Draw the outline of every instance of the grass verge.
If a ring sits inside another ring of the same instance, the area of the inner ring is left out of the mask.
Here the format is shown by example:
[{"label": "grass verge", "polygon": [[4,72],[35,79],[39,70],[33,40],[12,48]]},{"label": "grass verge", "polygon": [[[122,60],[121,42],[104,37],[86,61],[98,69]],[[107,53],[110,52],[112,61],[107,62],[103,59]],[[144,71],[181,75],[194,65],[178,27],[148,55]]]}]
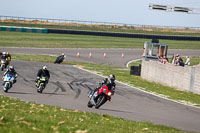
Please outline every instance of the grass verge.
[{"label": "grass verge", "polygon": [[[0,46],[11,47],[28,47],[49,48],[138,48],[142,49],[145,41],[151,41],[151,39],[142,39],[132,38],[112,37],[94,36],[80,35],[60,34],[50,34],[30,33],[10,32],[4,31],[0,31]],[[160,43],[167,44],[168,44],[169,48],[172,49],[200,49],[200,41],[185,41],[165,40],[160,40]]]},{"label": "grass verge", "polygon": [[119,118],[113,117],[106,115],[95,114],[93,113],[81,112],[77,110],[68,110],[58,107],[48,106],[40,104],[31,103],[27,102],[23,102],[19,100],[14,98],[10,98],[2,95],[0,95],[0,132],[5,133],[16,133],[20,132],[27,133],[36,133],[40,132],[45,133],[75,133],[73,132],[80,133],[100,133],[104,132],[127,133],[131,133],[135,132],[140,133],[144,132],[149,133],[155,132],[156,133],[183,133],[183,131],[168,127],[145,122],[138,122],[130,121]]},{"label": "grass verge", "polygon": [[[117,80],[128,84],[132,86],[140,88],[145,90],[149,92],[155,93],[164,97],[178,101],[182,102],[183,103],[198,106],[200,106],[200,100],[199,102],[200,96],[200,95],[196,94],[192,92],[176,90],[175,88],[170,87],[159,84],[154,82],[150,82],[146,80],[143,80],[141,77],[133,75],[130,75],[130,71],[121,67],[116,67],[104,65],[87,63],[75,62],[69,61],[65,61],[62,63],[74,65],[78,65],[83,66],[83,68],[88,70],[97,72],[97,73],[102,75],[107,76],[111,73],[115,74]],[[55,56],[41,55],[29,55],[13,54],[12,57],[14,59],[30,61],[50,62],[54,62],[56,58]]]}]

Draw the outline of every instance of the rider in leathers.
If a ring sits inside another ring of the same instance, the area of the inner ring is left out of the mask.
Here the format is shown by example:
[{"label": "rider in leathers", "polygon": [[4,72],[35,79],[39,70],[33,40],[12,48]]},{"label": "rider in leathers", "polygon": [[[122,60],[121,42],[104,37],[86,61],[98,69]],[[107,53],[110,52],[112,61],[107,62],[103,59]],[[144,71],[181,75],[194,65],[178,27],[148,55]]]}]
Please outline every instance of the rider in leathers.
[{"label": "rider in leathers", "polygon": [[65,56],[63,52],[62,55],[58,56],[55,62],[54,63],[54,64],[57,63],[59,64],[63,62],[65,58]]},{"label": "rider in leathers", "polygon": [[9,64],[11,60],[11,55],[7,52],[2,52],[1,57],[1,59],[5,59],[6,61],[5,67],[7,67]]},{"label": "rider in leathers", "polygon": [[48,71],[46,66],[43,66],[43,68],[38,70],[36,82],[36,87],[38,87],[38,80],[43,76],[47,77],[48,78],[47,83],[48,83],[49,78],[50,80],[50,75],[49,71]]},{"label": "rider in leathers", "polygon": [[[108,89],[113,91],[114,93],[115,91],[115,89],[116,85],[114,81],[115,81],[115,75],[111,74],[111,75],[108,76],[110,77],[103,79],[104,80],[100,83],[99,84],[100,86],[95,89],[93,93],[93,94],[98,90],[104,85],[107,85]],[[96,102],[96,98],[95,100],[96,96],[94,99]]]},{"label": "rider in leathers", "polygon": [[[3,80],[6,74],[9,74],[14,75],[14,79],[15,78],[13,82],[13,84],[16,83],[17,79],[16,81],[17,76],[17,72],[15,71],[14,66],[9,66],[9,67],[5,72],[3,76]],[[3,84],[4,86],[4,81]]]}]

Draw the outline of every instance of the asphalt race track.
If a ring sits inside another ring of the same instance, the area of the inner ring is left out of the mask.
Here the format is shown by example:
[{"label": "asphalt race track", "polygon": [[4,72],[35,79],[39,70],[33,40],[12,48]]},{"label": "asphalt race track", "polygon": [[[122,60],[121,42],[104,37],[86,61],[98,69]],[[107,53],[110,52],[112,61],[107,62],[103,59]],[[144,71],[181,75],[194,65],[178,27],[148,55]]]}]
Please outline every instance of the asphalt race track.
[{"label": "asphalt race track", "polygon": [[[77,110],[92,112],[111,115],[124,118],[129,120],[140,121],[145,121],[152,122],[156,124],[166,125],[188,131],[200,132],[200,108],[191,107],[171,101],[163,99],[158,97],[141,91],[135,88],[130,87],[117,82],[116,85],[117,86],[115,95],[113,96],[111,101],[104,104],[100,109],[88,108],[87,105],[88,100],[87,94],[89,90],[97,86],[98,84],[103,78],[99,76],[77,68],[70,65],[47,63],[33,62],[12,60],[11,64],[14,64],[15,68],[18,73],[18,79],[16,84],[6,93],[0,88],[0,93],[7,96],[14,97],[21,99],[21,100],[62,107],[70,109],[79,109]],[[46,65],[50,71],[51,77],[49,82],[42,94],[38,93],[37,92],[34,81],[35,80],[38,69],[44,65]],[[3,72],[0,72],[0,75],[3,75]],[[1,80],[0,84],[2,84]]]},{"label": "asphalt race track", "polygon": [[[32,54],[37,54],[56,55],[61,55],[61,53],[65,53],[66,57],[66,60],[76,61],[83,62],[87,62],[99,64],[103,64],[115,66],[125,67],[128,62],[137,59],[141,59],[142,57],[142,49],[123,49],[117,48],[119,49],[105,48],[20,48],[4,47],[0,47],[0,51],[7,51],[12,54],[13,53]],[[172,56],[173,54],[177,54],[177,53],[181,56],[200,56],[200,50],[185,50],[169,49],[168,52],[168,56]],[[80,57],[78,59],[77,55],[78,51],[80,53]],[[89,53],[91,52],[92,54],[92,58],[89,58]],[[106,58],[104,58],[104,53],[106,53]],[[124,54],[124,58],[122,58],[122,53]]]}]

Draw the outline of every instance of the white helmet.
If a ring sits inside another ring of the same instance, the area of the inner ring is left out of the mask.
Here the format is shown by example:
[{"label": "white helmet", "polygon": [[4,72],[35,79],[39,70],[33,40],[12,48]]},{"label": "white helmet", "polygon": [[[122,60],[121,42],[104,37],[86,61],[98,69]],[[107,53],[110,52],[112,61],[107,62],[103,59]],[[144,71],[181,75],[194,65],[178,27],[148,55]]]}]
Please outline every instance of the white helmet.
[{"label": "white helmet", "polygon": [[63,53],[60,55],[64,56],[66,54]]},{"label": "white helmet", "polygon": [[9,71],[13,71],[14,70],[14,66],[9,66],[8,70],[9,68]]},{"label": "white helmet", "polygon": [[43,70],[47,70],[47,66],[43,66]]},{"label": "white helmet", "polygon": [[112,82],[116,81],[115,80],[115,75],[114,74],[110,74],[109,76],[109,80]]}]

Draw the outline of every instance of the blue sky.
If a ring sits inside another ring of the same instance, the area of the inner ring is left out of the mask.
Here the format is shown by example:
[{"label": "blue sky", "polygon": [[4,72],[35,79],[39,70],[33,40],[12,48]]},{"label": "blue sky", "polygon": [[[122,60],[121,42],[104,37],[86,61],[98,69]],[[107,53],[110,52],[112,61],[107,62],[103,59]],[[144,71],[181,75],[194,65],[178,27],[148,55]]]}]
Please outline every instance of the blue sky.
[{"label": "blue sky", "polygon": [[181,6],[185,7],[200,8],[200,0],[136,0],[78,0],[0,0],[1,4],[0,15],[11,16],[31,17],[40,18],[52,18],[57,19],[78,20],[87,21],[108,22],[143,25],[145,25],[173,26],[194,27],[200,27],[200,14],[191,14],[170,12],[151,10],[150,11],[148,7],[150,2],[151,3],[166,5]]}]

